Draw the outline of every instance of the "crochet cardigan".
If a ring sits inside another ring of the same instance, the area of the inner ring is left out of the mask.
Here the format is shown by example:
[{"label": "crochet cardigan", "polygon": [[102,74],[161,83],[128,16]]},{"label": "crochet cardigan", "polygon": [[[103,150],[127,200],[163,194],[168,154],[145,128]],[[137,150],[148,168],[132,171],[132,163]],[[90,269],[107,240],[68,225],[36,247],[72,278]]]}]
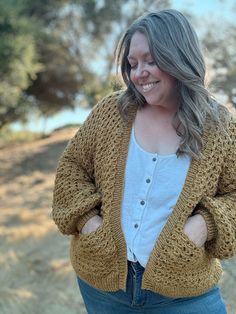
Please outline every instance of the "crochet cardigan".
[{"label": "crochet cardigan", "polygon": [[[59,161],[56,175],[53,199],[52,216],[59,229],[63,234],[72,235],[71,242],[70,257],[72,265],[77,275],[94,287],[106,291],[126,290],[127,266],[126,244],[121,227],[121,204],[123,193],[125,168],[129,142],[132,125],[137,108],[131,108],[127,122],[120,115],[117,102],[120,92],[116,92],[106,97],[98,103],[68,145]],[[205,292],[217,283],[221,277],[222,271],[220,260],[232,257],[236,252],[236,120],[232,116],[226,129],[227,133],[223,135],[217,126],[207,123],[203,133],[203,158],[198,160],[193,158],[181,193],[173,210],[156,243],[146,266],[142,281],[142,288],[146,289],[171,297],[184,297],[200,295]],[[207,223],[208,231],[208,237],[204,247],[197,247],[182,230],[188,217],[195,213],[199,213],[203,215]],[[97,230],[87,235],[80,232],[87,220],[98,214],[102,216],[103,222]]]}]

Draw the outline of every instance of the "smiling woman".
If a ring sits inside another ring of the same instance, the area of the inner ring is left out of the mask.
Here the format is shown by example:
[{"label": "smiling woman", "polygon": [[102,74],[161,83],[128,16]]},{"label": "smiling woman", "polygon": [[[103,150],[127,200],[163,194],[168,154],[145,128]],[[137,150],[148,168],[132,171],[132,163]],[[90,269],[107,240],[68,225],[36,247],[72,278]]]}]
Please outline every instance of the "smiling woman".
[{"label": "smiling woman", "polygon": [[181,136],[177,154],[186,153],[195,158],[201,157],[202,135],[206,118],[209,115],[212,121],[215,121],[224,132],[224,126],[222,122],[221,113],[227,118],[228,114],[223,106],[219,106],[206,89],[204,85],[205,81],[205,65],[196,33],[192,26],[180,12],[172,10],[164,11],[160,14],[151,13],[144,18],[137,19],[124,34],[117,49],[117,59],[120,64],[124,81],[127,86],[127,90],[121,96],[119,104],[121,114],[125,118],[127,109],[132,103],[137,105],[144,116],[148,110],[151,116],[154,115],[161,120],[170,118],[175,132]]},{"label": "smiling woman", "polygon": [[129,54],[127,58],[129,62],[130,66],[130,78],[136,89],[144,96],[146,101],[149,105],[156,106],[155,110],[158,112],[158,106],[164,107],[168,111],[177,110],[176,104],[177,103],[177,80],[172,76],[160,70],[150,52],[148,40],[146,36],[140,32],[137,31],[132,37],[130,44]]},{"label": "smiling woman", "polygon": [[62,234],[72,234],[70,255],[82,296],[89,314],[131,313],[194,314],[225,314],[226,310],[218,285],[222,272],[220,261],[236,254],[235,228],[236,224],[236,122],[226,109],[211,98],[205,86],[205,65],[194,29],[180,12],[173,10],[164,10],[143,15],[130,26],[122,37],[116,53],[127,89],[106,96],[96,105],[83,125],[68,145],[59,162],[55,183],[52,216]]}]

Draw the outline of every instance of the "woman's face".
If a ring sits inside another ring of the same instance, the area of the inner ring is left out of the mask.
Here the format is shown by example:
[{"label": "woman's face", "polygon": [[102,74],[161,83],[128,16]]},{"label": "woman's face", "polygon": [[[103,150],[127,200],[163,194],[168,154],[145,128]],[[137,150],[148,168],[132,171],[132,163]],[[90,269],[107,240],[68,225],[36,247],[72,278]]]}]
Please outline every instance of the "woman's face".
[{"label": "woman's face", "polygon": [[131,67],[130,78],[133,83],[135,87],[145,98],[147,103],[154,106],[159,106],[168,107],[173,105],[173,102],[177,104],[176,90],[176,86],[177,80],[173,77],[159,69],[150,53],[148,41],[145,35],[139,32],[135,32],[131,40],[129,52],[127,59]]}]

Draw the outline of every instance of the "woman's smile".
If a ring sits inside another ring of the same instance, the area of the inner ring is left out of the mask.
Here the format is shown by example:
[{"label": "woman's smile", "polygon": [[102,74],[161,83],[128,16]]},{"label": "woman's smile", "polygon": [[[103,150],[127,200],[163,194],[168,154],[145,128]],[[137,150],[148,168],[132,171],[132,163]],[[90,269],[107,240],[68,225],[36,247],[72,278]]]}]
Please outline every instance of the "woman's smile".
[{"label": "woman's smile", "polygon": [[160,81],[156,81],[158,82],[153,82],[144,84],[140,84],[144,93],[146,93],[150,91],[155,87],[157,86]]}]

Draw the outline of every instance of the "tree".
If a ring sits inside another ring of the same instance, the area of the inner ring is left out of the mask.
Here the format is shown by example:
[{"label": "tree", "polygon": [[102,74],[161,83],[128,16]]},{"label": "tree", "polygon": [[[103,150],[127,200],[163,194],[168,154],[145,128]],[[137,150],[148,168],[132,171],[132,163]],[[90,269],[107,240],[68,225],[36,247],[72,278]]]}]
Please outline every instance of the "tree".
[{"label": "tree", "polygon": [[217,27],[211,27],[205,35],[203,39],[203,45],[207,48],[209,56],[208,58],[211,60],[212,75],[212,79],[211,83],[213,91],[217,93],[222,93],[227,96],[229,102],[236,108],[236,25],[227,25],[224,30],[222,27],[222,32],[219,33]]},{"label": "tree", "polygon": [[66,107],[74,108],[78,104],[77,100],[79,95],[81,101],[91,106],[96,103],[98,98],[112,88],[109,84],[114,79],[114,59],[113,52],[121,33],[131,21],[143,12],[145,8],[152,9],[163,8],[169,4],[169,0],[141,0],[137,1],[133,0],[104,1],[87,0],[83,1],[77,0],[72,1],[66,0],[40,0],[36,1],[30,0],[11,0],[7,2],[0,0],[0,45],[2,56],[0,54],[0,74],[3,79],[0,88],[0,117],[2,122],[0,126],[20,118],[25,118],[28,111],[32,108],[38,109],[44,116],[49,116]]},{"label": "tree", "polygon": [[28,101],[26,95],[23,94],[23,90],[27,87],[31,80],[36,78],[36,74],[42,66],[36,61],[37,57],[34,39],[30,32],[30,26],[27,19],[18,16],[18,8],[17,3],[13,1],[9,2],[5,2],[1,1],[0,4],[0,79],[0,128],[9,123],[23,117],[26,110]]}]

